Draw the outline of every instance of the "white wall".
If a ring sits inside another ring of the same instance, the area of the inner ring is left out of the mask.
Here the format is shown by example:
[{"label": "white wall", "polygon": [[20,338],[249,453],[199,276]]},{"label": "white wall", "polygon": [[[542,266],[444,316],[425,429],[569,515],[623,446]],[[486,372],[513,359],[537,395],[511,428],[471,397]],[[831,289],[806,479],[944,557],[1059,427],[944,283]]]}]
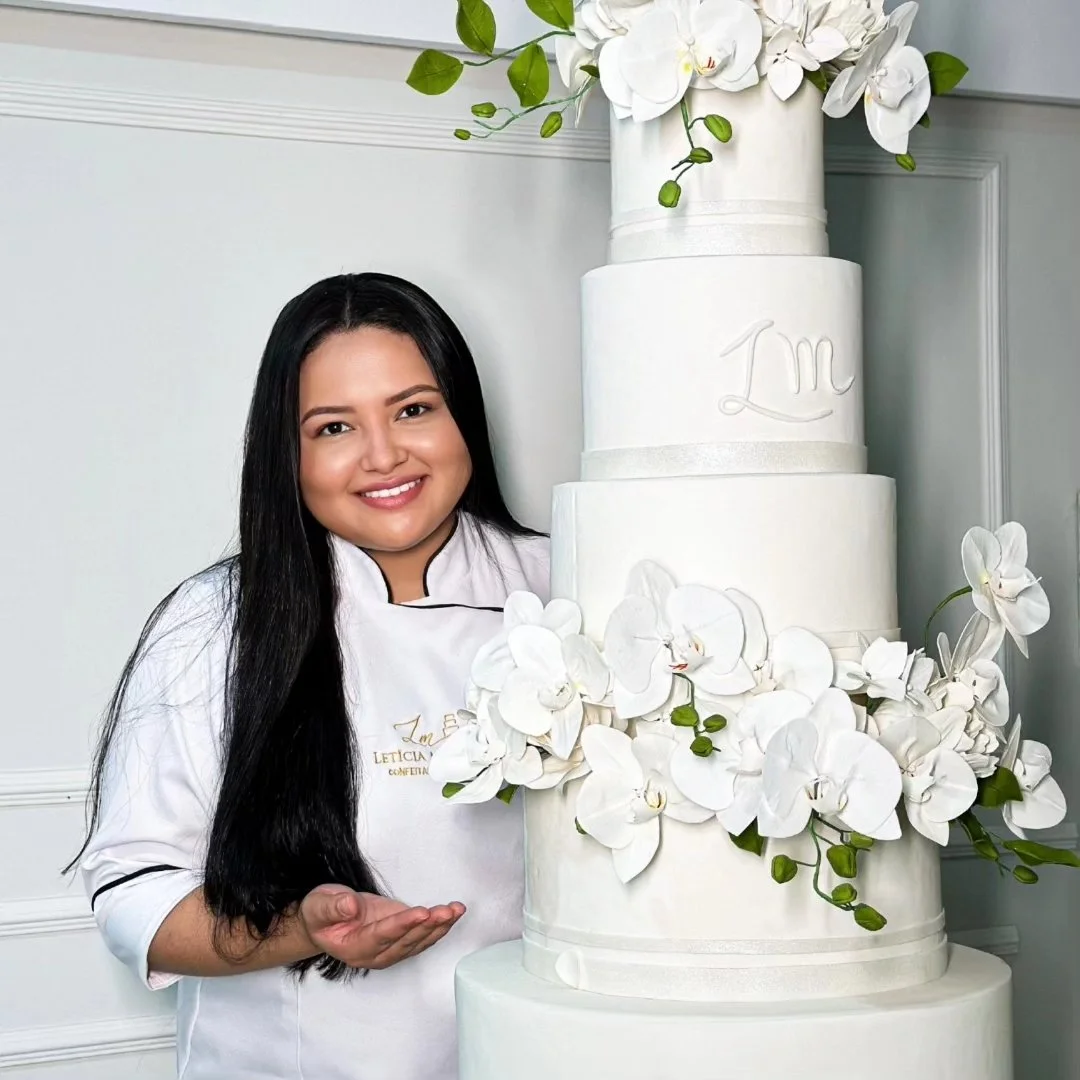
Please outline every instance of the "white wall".
[{"label": "white wall", "polygon": [[[380,268],[412,278],[432,292],[459,321],[478,358],[508,496],[524,520],[545,528],[552,483],[576,476],[580,443],[577,296],[579,275],[603,260],[607,170],[601,140],[504,140],[491,152],[463,147],[403,80],[410,58],[384,49],[259,38],[255,46],[239,35],[31,14],[0,10],[0,53],[0,344],[5,406],[0,445],[4,469],[0,669],[6,699],[0,725],[0,1076],[90,1080],[169,1075],[170,998],[147,996],[105,952],[92,929],[85,899],[57,875],[77,845],[90,730],[149,609],[175,582],[216,558],[232,539],[239,443],[253,375],[272,320],[288,298],[317,278],[344,270]],[[244,66],[204,62],[233,43]],[[140,1072],[138,1051],[155,1049],[153,1063]],[[369,77],[310,73],[352,69]]]},{"label": "white wall", "polygon": [[[89,729],[148,608],[180,577],[215,557],[232,537],[238,442],[252,376],[271,319],[287,296],[322,274],[376,265],[416,277],[458,317],[479,356],[512,502],[530,522],[545,525],[550,484],[574,476],[580,442],[577,278],[604,258],[606,143],[595,127],[540,144],[529,134],[466,147],[447,137],[472,95],[423,100],[402,85],[413,53],[393,49],[0,9],[0,351],[6,407],[0,438],[5,470],[0,647],[6,710],[0,715],[0,1075],[11,1080],[109,1080],[169,1076],[170,999],[146,995],[98,944],[83,899],[56,875],[77,840]],[[1080,614],[1077,610],[1080,362],[1080,219],[1070,209],[1080,165],[1080,111],[1039,105],[941,102],[931,132],[919,132],[919,173],[899,175],[852,124],[830,127],[829,204],[833,252],[865,264],[869,444],[873,469],[899,478],[902,617],[909,632],[956,579],[958,536],[975,519],[993,525],[1010,513],[1026,523],[1054,610],[1050,626],[1033,640],[1032,660],[1013,665],[1015,698],[1034,734],[1056,747],[1055,770],[1075,807],[1053,841],[1075,847],[1080,768],[1075,702],[1080,699]],[[1017,1080],[1072,1080],[1080,1071],[1072,1025],[1080,877],[1048,872],[1035,890],[1000,881],[962,845],[949,850],[945,871],[950,934],[1006,956],[1016,973]]]}]

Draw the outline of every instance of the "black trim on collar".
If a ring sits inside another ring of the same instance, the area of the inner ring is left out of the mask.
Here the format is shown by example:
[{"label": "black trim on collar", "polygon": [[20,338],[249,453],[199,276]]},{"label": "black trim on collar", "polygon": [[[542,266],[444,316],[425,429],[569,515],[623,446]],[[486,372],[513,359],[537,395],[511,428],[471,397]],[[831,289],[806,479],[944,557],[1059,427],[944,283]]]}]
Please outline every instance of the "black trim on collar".
[{"label": "black trim on collar", "polygon": [[94,892],[90,904],[92,912],[97,899],[110,890],[147,874],[162,871],[182,871],[183,868],[168,864],[160,864],[146,867],[105,884]]},{"label": "black trim on collar", "polygon": [[446,603],[422,604],[415,602],[407,602],[396,606],[416,610],[428,610],[458,608],[460,609],[490,611],[498,613],[502,613],[505,609],[501,606],[474,605],[459,603]]},{"label": "black trim on collar", "polygon": [[425,566],[422,577],[422,586],[424,598],[430,597],[430,593],[428,583],[428,573],[432,564],[441,552],[446,548],[457,532],[460,521],[460,512],[455,512],[454,522],[450,531],[444,540],[430,557]]}]

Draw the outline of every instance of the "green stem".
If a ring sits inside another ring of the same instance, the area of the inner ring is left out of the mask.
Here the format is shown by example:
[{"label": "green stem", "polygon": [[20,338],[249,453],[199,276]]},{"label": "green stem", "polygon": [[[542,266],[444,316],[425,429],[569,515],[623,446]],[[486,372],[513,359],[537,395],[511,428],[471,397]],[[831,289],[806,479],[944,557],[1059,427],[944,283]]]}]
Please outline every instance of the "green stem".
[{"label": "green stem", "polygon": [[811,816],[810,825],[810,831],[815,847],[817,858],[814,868],[813,883],[813,888],[816,894],[831,905],[838,907],[842,907],[820,888],[820,875],[822,867],[823,855],[821,847],[821,840],[815,828],[815,819]]},{"label": "green stem", "polygon": [[462,61],[464,66],[481,67],[514,54],[532,45],[554,36],[573,36],[573,32],[568,30],[556,30],[548,32],[536,38],[490,56],[482,60],[475,61],[466,59]]},{"label": "green stem", "polygon": [[507,109],[510,114],[508,118],[499,124],[491,124],[478,120],[476,124],[484,129],[484,134],[477,134],[475,138],[488,138],[492,135],[503,130],[511,124],[535,111],[542,109],[553,109],[559,106],[563,107],[558,111],[563,111],[578,100],[588,88],[594,80],[589,80],[578,92],[565,98],[545,101],[516,112]]},{"label": "green stem", "polygon": [[695,146],[691,132],[692,121],[691,122],[685,96],[680,101],[681,116],[683,121],[684,129],[691,148],[692,150]]},{"label": "green stem", "polygon": [[924,631],[924,651],[929,652],[929,638],[930,628],[937,615],[950,603],[954,600],[969,594],[973,591],[971,586],[967,586],[951,593],[937,605],[927,621]]}]

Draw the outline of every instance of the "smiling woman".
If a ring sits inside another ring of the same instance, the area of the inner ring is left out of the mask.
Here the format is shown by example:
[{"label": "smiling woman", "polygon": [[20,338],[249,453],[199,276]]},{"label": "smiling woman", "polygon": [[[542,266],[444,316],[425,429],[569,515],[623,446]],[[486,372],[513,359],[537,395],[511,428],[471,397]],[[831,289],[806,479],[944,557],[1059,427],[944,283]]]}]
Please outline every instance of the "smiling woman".
[{"label": "smiling woman", "polygon": [[178,586],[154,611],[118,683],[96,757],[89,836],[77,858],[106,944],[154,990],[178,981],[178,1069],[185,1080],[240,1076],[449,1080],[457,1074],[452,973],[463,954],[521,933],[521,819],[507,806],[450,807],[427,775],[432,750],[456,729],[458,702],[473,654],[502,624],[501,610],[512,591],[548,591],[548,539],[516,522],[499,491],[480,386],[471,354],[454,323],[426,292],[399,278],[371,273],[336,277],[317,283],[285,305],[269,336],[251,401],[241,487],[239,552]]},{"label": "smiling woman", "polygon": [[372,325],[326,338],[308,357],[301,370],[299,396],[301,416],[300,483],[305,504],[328,529],[370,552],[390,581],[397,581],[394,600],[414,600],[423,596],[423,568],[451,533],[455,508],[472,477],[469,450],[425,359],[415,341],[406,334]]}]

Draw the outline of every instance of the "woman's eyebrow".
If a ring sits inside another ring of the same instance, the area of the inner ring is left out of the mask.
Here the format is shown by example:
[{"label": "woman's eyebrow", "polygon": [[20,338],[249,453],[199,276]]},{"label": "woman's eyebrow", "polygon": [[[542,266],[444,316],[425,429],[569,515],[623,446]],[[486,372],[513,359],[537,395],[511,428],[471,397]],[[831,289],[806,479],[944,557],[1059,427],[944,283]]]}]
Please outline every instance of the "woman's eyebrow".
[{"label": "woman's eyebrow", "polygon": [[417,384],[387,398],[385,402],[387,406],[398,403],[415,394],[421,392],[431,392],[440,393],[439,388],[435,386],[427,384]]},{"label": "woman's eyebrow", "polygon": [[310,418],[320,415],[340,413],[354,413],[355,411],[351,406],[343,405],[339,406],[329,405],[327,406],[320,406],[309,409],[303,416],[301,420],[301,424],[306,423]]}]

